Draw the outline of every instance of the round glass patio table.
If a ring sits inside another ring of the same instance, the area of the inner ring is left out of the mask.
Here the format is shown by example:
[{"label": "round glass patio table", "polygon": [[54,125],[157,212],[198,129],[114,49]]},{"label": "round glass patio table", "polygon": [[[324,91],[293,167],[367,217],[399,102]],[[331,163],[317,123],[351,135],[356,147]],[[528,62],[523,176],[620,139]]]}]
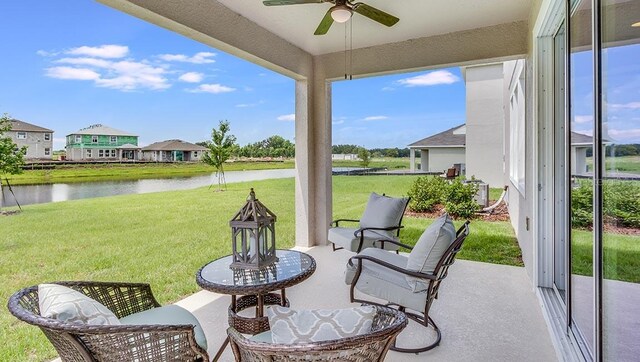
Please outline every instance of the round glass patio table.
[{"label": "round glass patio table", "polygon": [[[244,334],[257,334],[269,330],[268,320],[264,315],[264,305],[275,305],[290,306],[284,290],[303,281],[312,275],[316,268],[316,263],[314,258],[305,253],[293,250],[276,250],[277,261],[271,265],[258,270],[230,268],[232,260],[232,254],[215,260],[202,267],[196,274],[196,281],[201,288],[212,292],[231,295],[231,304],[228,309],[229,319],[229,325]],[[238,316],[238,312],[251,307],[256,307],[255,317]],[[228,343],[228,336],[213,360],[218,360]],[[280,293],[271,293],[275,291],[280,291]]]}]

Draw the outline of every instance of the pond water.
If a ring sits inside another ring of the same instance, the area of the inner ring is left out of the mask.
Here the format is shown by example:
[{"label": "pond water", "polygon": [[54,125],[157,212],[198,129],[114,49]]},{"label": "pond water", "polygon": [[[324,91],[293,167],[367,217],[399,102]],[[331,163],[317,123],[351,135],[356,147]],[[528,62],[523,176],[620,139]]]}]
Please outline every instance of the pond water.
[{"label": "pond water", "polygon": [[[217,178],[214,173],[210,175],[173,178],[108,181],[77,183],[63,183],[40,185],[29,185],[13,186],[13,190],[20,205],[36,204],[80,199],[130,194],[136,194],[191,189],[217,184]],[[274,170],[237,171],[225,172],[226,183],[295,177],[295,169],[276,169]],[[15,199],[10,193],[7,187],[3,187],[4,195],[3,206],[15,206]]]}]

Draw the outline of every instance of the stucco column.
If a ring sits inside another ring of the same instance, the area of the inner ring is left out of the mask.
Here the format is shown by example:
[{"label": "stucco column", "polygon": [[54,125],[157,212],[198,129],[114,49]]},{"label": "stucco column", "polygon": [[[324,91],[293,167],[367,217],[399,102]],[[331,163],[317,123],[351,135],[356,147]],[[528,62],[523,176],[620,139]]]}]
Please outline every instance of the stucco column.
[{"label": "stucco column", "polygon": [[428,149],[421,149],[421,157],[420,155],[421,163],[421,171],[424,172],[428,172],[430,167],[429,162],[429,153]]},{"label": "stucco column", "polygon": [[415,149],[411,148],[410,149],[410,170],[411,172],[415,172]]}]

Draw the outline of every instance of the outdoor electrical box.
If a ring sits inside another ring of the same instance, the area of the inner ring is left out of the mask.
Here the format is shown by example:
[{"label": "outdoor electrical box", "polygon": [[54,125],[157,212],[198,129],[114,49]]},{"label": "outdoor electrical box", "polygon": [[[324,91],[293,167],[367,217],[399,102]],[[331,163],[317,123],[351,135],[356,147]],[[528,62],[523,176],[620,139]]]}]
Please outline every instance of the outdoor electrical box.
[{"label": "outdoor electrical box", "polygon": [[480,206],[484,208],[489,206],[489,186],[488,184],[483,182],[479,182],[478,185],[478,191],[474,199]]}]

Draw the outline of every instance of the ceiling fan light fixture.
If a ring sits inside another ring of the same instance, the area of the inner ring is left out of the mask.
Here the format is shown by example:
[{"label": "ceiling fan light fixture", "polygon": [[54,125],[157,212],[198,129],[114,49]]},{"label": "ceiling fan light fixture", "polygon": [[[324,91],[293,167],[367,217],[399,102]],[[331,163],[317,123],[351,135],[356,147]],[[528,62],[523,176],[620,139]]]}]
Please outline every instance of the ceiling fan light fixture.
[{"label": "ceiling fan light fixture", "polygon": [[341,5],[337,5],[331,8],[331,16],[335,22],[342,23],[346,22],[347,21],[351,18],[352,14],[352,9],[347,6],[343,4]]}]

